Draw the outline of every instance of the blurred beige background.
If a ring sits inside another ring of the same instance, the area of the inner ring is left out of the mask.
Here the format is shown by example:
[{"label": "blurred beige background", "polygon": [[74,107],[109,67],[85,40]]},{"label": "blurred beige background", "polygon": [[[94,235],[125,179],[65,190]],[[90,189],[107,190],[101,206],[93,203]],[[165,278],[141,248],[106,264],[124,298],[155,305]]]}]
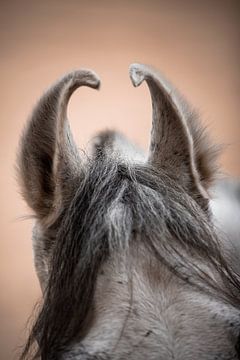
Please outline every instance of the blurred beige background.
[{"label": "blurred beige background", "polygon": [[226,0],[196,1],[156,1],[152,0],[126,1],[72,1],[23,1],[1,1],[0,22],[1,55],[0,59],[1,85],[1,117],[0,121],[1,157],[0,273],[0,360],[7,360],[16,357],[17,346],[23,342],[25,324],[35,302],[40,296],[40,290],[33,268],[31,246],[31,221],[19,219],[30,212],[19,196],[15,176],[14,165],[19,137],[27,116],[43,90],[65,72],[81,67],[93,68],[102,79],[102,87],[100,93],[84,87],[76,92],[70,102],[69,113],[72,129],[79,146],[85,147],[90,136],[100,129],[111,128],[119,129],[143,147],[147,148],[151,122],[151,106],[150,97],[146,85],[134,90],[128,76],[128,67],[131,62],[140,62],[152,64],[166,75],[201,113],[204,123],[209,125],[213,138],[218,142],[228,145],[221,159],[221,163],[226,173],[240,177],[240,160],[239,89],[240,91],[239,58],[240,13],[237,1]]}]

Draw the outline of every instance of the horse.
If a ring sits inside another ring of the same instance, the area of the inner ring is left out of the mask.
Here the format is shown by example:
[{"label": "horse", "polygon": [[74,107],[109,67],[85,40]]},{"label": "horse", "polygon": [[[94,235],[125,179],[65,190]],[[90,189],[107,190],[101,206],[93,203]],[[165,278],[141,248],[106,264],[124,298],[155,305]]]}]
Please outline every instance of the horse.
[{"label": "horse", "polygon": [[234,360],[240,357],[240,283],[239,258],[215,226],[211,202],[211,188],[218,172],[217,163],[218,148],[213,145],[207,132],[201,125],[197,114],[173,86],[152,67],[141,64],[131,64],[129,72],[134,88],[146,81],[150,92],[152,103],[152,128],[148,155],[117,131],[102,131],[93,139],[91,148],[87,154],[78,150],[73,138],[67,118],[67,106],[72,93],[83,85],[99,90],[100,80],[92,70],[82,69],[66,74],[47,90],[37,103],[23,131],[18,152],[18,175],[23,197],[34,214],[33,240],[34,262],[43,296],[39,311],[21,355],[21,359],[63,360],[67,359],[86,360],[171,360]]}]

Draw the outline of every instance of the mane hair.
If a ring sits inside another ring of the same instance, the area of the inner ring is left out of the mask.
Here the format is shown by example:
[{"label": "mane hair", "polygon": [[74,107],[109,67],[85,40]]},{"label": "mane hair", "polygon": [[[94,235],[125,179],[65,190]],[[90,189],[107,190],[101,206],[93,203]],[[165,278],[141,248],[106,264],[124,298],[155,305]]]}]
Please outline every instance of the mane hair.
[{"label": "mane hair", "polygon": [[[140,241],[145,246],[148,252],[182,280],[213,296],[240,309],[240,278],[231,268],[221,248],[213,226],[207,215],[187,192],[162,170],[157,170],[149,165],[133,165],[125,164],[120,160],[107,155],[103,151],[99,151],[88,162],[84,178],[79,181],[79,186],[72,200],[63,207],[62,212],[48,230],[52,231],[56,229],[56,237],[51,248],[51,255],[49,281],[45,290],[43,304],[20,359],[25,359],[32,351],[31,358],[34,359],[40,356],[42,360],[53,360],[63,358],[70,344],[77,338],[80,342],[91,319],[96,281],[100,268],[111,255],[122,249],[137,247]],[[203,270],[205,265],[212,270],[212,275]],[[83,359],[90,359],[82,349]]]}]

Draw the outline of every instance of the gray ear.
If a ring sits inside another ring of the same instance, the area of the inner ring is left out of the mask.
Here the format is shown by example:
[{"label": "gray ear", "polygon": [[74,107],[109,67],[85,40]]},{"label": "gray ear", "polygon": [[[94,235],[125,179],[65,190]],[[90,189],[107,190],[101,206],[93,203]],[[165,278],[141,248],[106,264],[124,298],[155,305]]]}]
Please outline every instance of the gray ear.
[{"label": "gray ear", "polygon": [[189,106],[180,98],[171,86],[154,70],[150,67],[139,64],[132,64],[130,67],[130,76],[134,86],[139,86],[145,79],[151,92],[153,113],[151,138],[148,162],[155,167],[163,169],[178,181],[178,183],[196,199],[201,206],[205,208],[208,198],[207,189],[215,174],[215,168],[216,148],[211,146],[205,133],[199,126],[196,117],[193,112],[189,110]]},{"label": "gray ear", "polygon": [[65,193],[69,193],[77,179],[82,176],[83,169],[77,148],[73,140],[67,119],[67,107],[70,96],[79,86],[88,86],[94,88],[98,88],[100,84],[98,77],[92,72],[88,70],[79,70],[67,74],[48,90],[41,98],[35,107],[22,136],[18,157],[18,162],[19,176],[23,195],[27,203],[34,211],[38,218],[43,218],[49,215],[58,205]]}]

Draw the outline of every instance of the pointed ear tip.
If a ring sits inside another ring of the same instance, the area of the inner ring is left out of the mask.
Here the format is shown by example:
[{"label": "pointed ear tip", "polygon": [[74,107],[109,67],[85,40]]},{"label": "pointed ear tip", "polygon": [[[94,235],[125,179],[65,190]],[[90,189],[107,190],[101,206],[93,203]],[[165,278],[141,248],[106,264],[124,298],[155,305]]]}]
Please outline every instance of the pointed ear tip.
[{"label": "pointed ear tip", "polygon": [[90,70],[89,73],[89,85],[91,82],[92,87],[96,89],[99,89],[101,84],[100,78],[99,77],[95,72]]},{"label": "pointed ear tip", "polygon": [[131,64],[129,68],[129,75],[131,80],[134,87],[138,87],[144,81],[145,77],[144,71],[143,70],[143,66],[141,64],[135,63],[133,64]]},{"label": "pointed ear tip", "polygon": [[[91,83],[91,87],[97,90],[99,90],[101,86],[101,82],[99,78],[96,76]],[[89,84],[90,86],[90,81]]]},{"label": "pointed ear tip", "polygon": [[78,69],[80,70],[76,70],[71,73],[70,72],[70,77],[71,77],[73,81],[80,82],[84,79],[85,79],[86,85],[95,89],[99,89],[100,87],[101,82],[99,76],[93,71],[89,69]]}]

